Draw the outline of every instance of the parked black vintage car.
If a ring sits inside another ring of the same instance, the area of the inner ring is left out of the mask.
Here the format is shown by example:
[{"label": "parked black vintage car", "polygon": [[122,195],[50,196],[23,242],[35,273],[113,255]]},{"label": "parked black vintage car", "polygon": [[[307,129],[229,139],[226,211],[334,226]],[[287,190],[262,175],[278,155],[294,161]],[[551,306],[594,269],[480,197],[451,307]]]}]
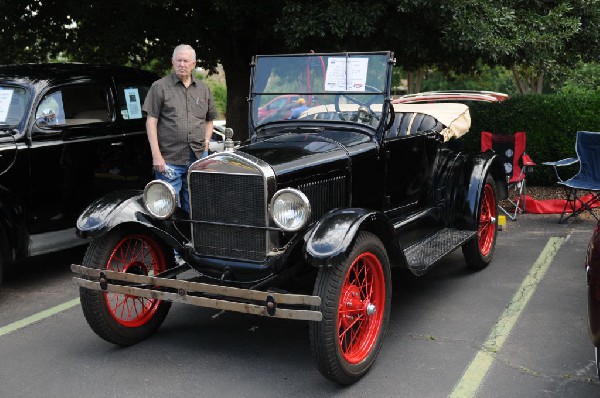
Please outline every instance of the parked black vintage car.
[{"label": "parked black vintage car", "polygon": [[589,243],[585,263],[586,277],[587,275],[588,330],[591,341],[594,346],[596,367],[598,377],[600,377],[600,220],[596,225]]},{"label": "parked black vintage car", "polygon": [[3,268],[27,257],[86,243],[75,235],[75,221],[82,210],[96,198],[112,191],[130,188],[142,189],[152,176],[151,159],[141,107],[150,86],[157,76],[148,72],[122,67],[76,64],[0,65],[0,280]]},{"label": "parked black vintage car", "polygon": [[[171,301],[266,316],[310,321],[310,339],[314,358],[321,373],[337,383],[352,384],[369,370],[381,348],[390,313],[392,267],[405,267],[420,276],[446,255],[461,246],[468,267],[481,270],[493,259],[496,237],[497,199],[507,196],[503,167],[492,152],[472,155],[460,151],[459,136],[469,128],[468,106],[460,104],[392,105],[390,95],[393,55],[388,52],[317,54],[256,56],[252,61],[249,125],[251,139],[235,149],[212,155],[193,164],[189,172],[191,216],[178,209],[172,188],[160,181],[152,181],[142,193],[117,192],[95,202],[77,219],[78,234],[93,239],[81,265],[73,265],[83,310],[90,327],[103,339],[119,345],[132,345],[154,333],[166,317]],[[289,94],[300,95],[308,105],[297,119],[258,121],[258,109],[273,98]],[[186,263],[174,263],[174,249],[181,254]]]}]

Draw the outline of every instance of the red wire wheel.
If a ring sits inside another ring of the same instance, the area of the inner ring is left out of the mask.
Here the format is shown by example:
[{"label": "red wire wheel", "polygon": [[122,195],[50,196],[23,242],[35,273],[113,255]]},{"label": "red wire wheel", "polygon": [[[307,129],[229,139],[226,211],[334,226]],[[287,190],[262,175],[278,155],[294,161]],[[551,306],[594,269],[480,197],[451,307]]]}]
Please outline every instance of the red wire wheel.
[{"label": "red wire wheel", "polygon": [[345,385],[354,383],[370,370],[381,347],[389,319],[391,296],[391,281],[389,260],[384,246],[376,236],[367,232],[360,232],[350,253],[346,259],[329,267],[321,268],[316,279],[314,293],[322,298],[320,310],[324,318],[319,322],[311,322],[309,330],[313,357],[319,370],[324,376],[337,383]]},{"label": "red wire wheel", "polygon": [[493,246],[494,240],[496,234],[497,214],[496,215],[497,210],[494,190],[490,184],[486,184],[483,191],[483,195],[481,203],[478,232],[478,237],[479,247],[481,255],[486,256],[489,254]]},{"label": "red wire wheel", "polygon": [[[106,269],[111,271],[153,276],[165,271],[165,262],[162,253],[155,240],[150,238],[146,235],[137,235],[124,238],[117,244],[107,263]],[[137,327],[147,324],[155,314],[162,300],[134,296],[127,294],[107,292],[105,296],[106,304],[113,318],[120,324],[126,327]]]},{"label": "red wire wheel", "polygon": [[[125,346],[136,344],[153,334],[163,322],[170,308],[171,303],[163,300],[143,298],[127,294],[90,290],[82,287],[80,293],[82,309],[88,323],[94,332],[102,338],[112,343]],[[140,227],[123,226],[114,229],[93,240],[87,250],[82,263],[85,267],[126,273],[154,276],[174,266],[173,250],[153,235]]]},{"label": "red wire wheel", "polygon": [[491,177],[487,176],[480,195],[479,217],[477,227],[477,233],[475,238],[468,241],[461,247],[468,267],[476,270],[480,270],[486,267],[492,260],[495,248],[497,233],[497,205],[495,183]]},{"label": "red wire wheel", "polygon": [[386,286],[381,264],[376,256],[371,253],[363,253],[356,258],[348,271],[343,286],[338,308],[338,339],[340,352],[349,363],[356,364],[364,360],[373,349],[381,330],[385,305],[385,296]]}]

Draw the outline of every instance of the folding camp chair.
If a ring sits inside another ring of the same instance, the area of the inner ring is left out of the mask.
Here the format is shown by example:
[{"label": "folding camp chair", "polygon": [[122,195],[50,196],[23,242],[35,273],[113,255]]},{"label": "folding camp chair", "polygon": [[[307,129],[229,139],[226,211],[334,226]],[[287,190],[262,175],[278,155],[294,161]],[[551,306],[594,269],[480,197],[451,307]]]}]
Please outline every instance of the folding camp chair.
[{"label": "folding camp chair", "polygon": [[514,200],[509,197],[508,200],[514,207],[514,211],[510,211],[500,206],[500,210],[506,214],[513,222],[516,218],[518,213],[525,213],[526,176],[532,172],[535,164],[525,151],[526,147],[526,136],[525,132],[517,132],[513,134],[493,134],[489,132],[481,132],[481,148],[482,152],[492,150],[498,154],[503,160],[509,190],[512,189],[516,193]]},{"label": "folding camp chair", "polygon": [[[558,180],[558,184],[564,186],[567,199],[559,222],[564,222],[573,216],[576,216],[587,210],[592,216],[598,219],[591,208],[600,201],[600,133],[596,132],[578,131],[576,137],[576,142],[575,147],[578,158],[570,158],[564,159],[554,162],[545,162],[542,164],[553,166]],[[576,164],[579,163],[580,167],[579,172],[574,176],[567,180],[562,180],[557,168]],[[582,191],[586,192],[586,199],[577,192]],[[565,217],[568,208],[572,213]]]}]

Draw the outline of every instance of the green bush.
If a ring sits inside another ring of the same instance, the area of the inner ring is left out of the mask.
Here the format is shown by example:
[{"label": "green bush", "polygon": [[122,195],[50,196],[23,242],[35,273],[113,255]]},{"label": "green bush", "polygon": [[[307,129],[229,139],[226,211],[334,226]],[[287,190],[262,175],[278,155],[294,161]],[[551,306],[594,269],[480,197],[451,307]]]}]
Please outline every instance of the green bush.
[{"label": "green bush", "polygon": [[[472,151],[480,151],[480,131],[488,131],[499,134],[525,131],[527,135],[527,152],[537,165],[528,180],[529,185],[552,185],[556,183],[556,178],[552,167],[541,165],[547,161],[554,161],[569,157],[576,157],[575,148],[576,131],[600,131],[600,93],[588,93],[540,95],[522,95],[514,96],[501,103],[477,103],[469,104],[472,121],[470,133],[464,136],[466,147]],[[561,176],[570,177],[578,171],[578,165],[561,171]]]},{"label": "green bush", "polygon": [[217,108],[219,112],[219,119],[225,119],[227,98],[227,90],[225,84],[208,80],[207,82],[210,88]]}]

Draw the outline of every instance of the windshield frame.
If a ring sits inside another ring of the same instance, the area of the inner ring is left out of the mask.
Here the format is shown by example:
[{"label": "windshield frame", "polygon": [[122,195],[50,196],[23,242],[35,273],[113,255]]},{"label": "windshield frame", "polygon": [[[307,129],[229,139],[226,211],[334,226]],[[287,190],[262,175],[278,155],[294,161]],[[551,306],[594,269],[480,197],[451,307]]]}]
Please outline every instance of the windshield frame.
[{"label": "windshield frame", "polygon": [[[387,51],[369,52],[315,53],[267,55],[257,55],[252,59],[250,85],[248,103],[248,124],[251,138],[270,126],[277,126],[302,123],[312,126],[327,124],[338,124],[366,127],[375,134],[382,135],[388,120],[390,110],[392,69],[395,62],[392,52]],[[369,108],[368,120],[361,118],[360,107],[364,102]],[[287,70],[286,61],[290,64],[291,72],[278,75],[277,71]],[[342,72],[332,70],[342,58]],[[278,101],[278,105],[271,109],[265,111],[269,104]],[[299,108],[306,108],[302,113],[292,114]],[[289,89],[291,83],[304,86]],[[345,81],[336,80],[336,76],[343,76]],[[306,65],[306,71],[301,71],[302,63]],[[354,72],[354,80],[347,77]],[[303,102],[295,104],[299,97]],[[268,112],[279,112],[276,116]],[[299,71],[297,77],[292,71]],[[353,66],[353,72],[348,70]],[[286,74],[282,79],[277,79]]]}]

